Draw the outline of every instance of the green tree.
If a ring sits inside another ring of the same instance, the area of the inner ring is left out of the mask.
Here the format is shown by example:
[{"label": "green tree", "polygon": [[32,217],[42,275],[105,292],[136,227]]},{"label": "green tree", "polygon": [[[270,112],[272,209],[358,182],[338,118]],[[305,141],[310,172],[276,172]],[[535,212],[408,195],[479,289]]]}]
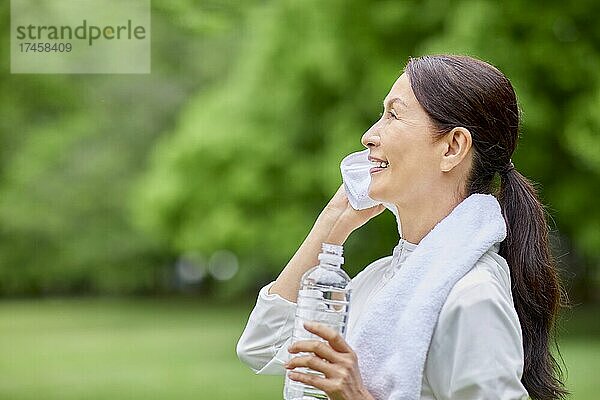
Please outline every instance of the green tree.
[{"label": "green tree", "polygon": [[[165,282],[165,264],[172,262],[171,250],[147,235],[132,222],[129,201],[132,185],[146,166],[147,155],[156,139],[172,125],[174,116],[190,92],[196,92],[228,70],[227,63],[236,47],[233,40],[239,11],[232,8],[196,7],[193,2],[155,1],[152,22],[152,75],[21,75],[8,73],[9,63],[1,64],[0,97],[4,117],[0,121],[0,295],[59,293],[124,293],[161,290]],[[7,36],[9,30],[9,3],[0,8],[0,24]],[[9,60],[9,46],[2,46],[0,52],[4,60]],[[225,46],[229,51],[217,51]]]},{"label": "green tree", "polygon": [[[573,240],[572,245],[587,276],[597,276],[600,242],[600,213],[591,194],[598,192],[598,118],[593,111],[598,101],[599,86],[598,27],[590,17],[599,6],[590,1],[575,4],[547,3],[542,7],[515,1],[396,2],[382,1],[375,4],[359,1],[303,2],[284,1],[262,3],[251,9],[245,18],[243,43],[227,77],[195,95],[183,110],[172,133],[164,136],[153,153],[148,173],[141,182],[137,202],[137,221],[168,243],[175,252],[198,251],[209,254],[222,247],[235,251],[244,262],[243,272],[236,281],[239,288],[259,279],[269,279],[280,270],[304,237],[322,206],[340,183],[338,163],[345,154],[360,148],[359,138],[380,113],[380,102],[410,56],[438,52],[465,53],[486,59],[501,68],[514,82],[524,114],[522,138],[514,159],[519,171],[541,183],[541,194],[555,220],[557,230]],[[353,236],[347,245],[354,273],[368,262],[390,251],[397,239],[389,214]],[[562,241],[557,248],[558,256],[569,250]]]}]

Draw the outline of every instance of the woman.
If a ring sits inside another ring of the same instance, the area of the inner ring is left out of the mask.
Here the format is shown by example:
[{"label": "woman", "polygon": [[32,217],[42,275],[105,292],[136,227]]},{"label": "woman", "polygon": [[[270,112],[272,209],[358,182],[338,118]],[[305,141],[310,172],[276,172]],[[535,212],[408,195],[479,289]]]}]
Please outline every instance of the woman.
[{"label": "woman", "polygon": [[[469,57],[441,55],[410,59],[403,74],[395,82],[385,100],[383,116],[362,136],[362,144],[370,150],[371,160],[388,166],[372,173],[369,194],[372,199],[396,205],[402,228],[400,263],[410,254],[427,234],[468,196],[475,193],[496,195],[506,223],[507,237],[499,246],[493,246],[452,288],[440,312],[427,354],[421,386],[420,399],[520,399],[528,397],[545,400],[563,398],[567,393],[559,378],[560,370],[550,351],[550,340],[562,293],[550,251],[544,210],[531,183],[514,168],[510,159],[518,140],[519,112],[515,93],[508,79],[492,65]],[[263,288],[237,347],[238,356],[258,373],[283,374],[286,368],[307,367],[323,372],[324,378],[294,372],[289,378],[321,388],[333,399],[372,399],[372,395],[364,385],[356,353],[340,335],[318,324],[307,328],[328,341],[328,347],[314,341],[301,341],[289,347],[299,282],[303,273],[316,264],[321,242],[343,244],[351,233],[384,210],[382,205],[360,211],[351,208],[341,186],[319,216],[308,236],[276,280]],[[386,282],[390,261],[388,256],[369,265],[352,280],[353,294],[349,328],[367,312],[360,307]],[[314,352],[315,356],[293,357],[298,352]],[[496,172],[500,177],[499,189],[493,187]]]}]

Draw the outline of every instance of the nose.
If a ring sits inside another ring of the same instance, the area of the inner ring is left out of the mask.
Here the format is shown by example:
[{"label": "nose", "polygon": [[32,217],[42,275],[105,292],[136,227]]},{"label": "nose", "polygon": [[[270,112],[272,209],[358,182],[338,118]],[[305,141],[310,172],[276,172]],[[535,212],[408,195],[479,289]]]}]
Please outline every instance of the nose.
[{"label": "nose", "polygon": [[374,147],[379,146],[380,142],[380,138],[377,127],[377,123],[376,122],[373,126],[364,133],[361,139],[361,143],[367,148],[371,148]]}]

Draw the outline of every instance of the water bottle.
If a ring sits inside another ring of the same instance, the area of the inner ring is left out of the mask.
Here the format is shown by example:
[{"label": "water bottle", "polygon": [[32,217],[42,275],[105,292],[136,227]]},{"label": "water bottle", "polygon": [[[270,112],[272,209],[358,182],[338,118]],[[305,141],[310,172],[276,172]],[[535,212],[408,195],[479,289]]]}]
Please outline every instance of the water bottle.
[{"label": "water bottle", "polygon": [[[350,301],[350,278],[341,267],[344,260],[342,256],[343,247],[338,245],[322,243],[322,252],[318,256],[319,264],[309,270],[302,276],[300,289],[298,294],[295,321],[292,339],[292,343],[301,340],[325,340],[305,329],[303,324],[308,321],[314,321],[330,327],[341,333],[345,338]],[[289,371],[287,370],[284,385],[284,400],[328,399],[327,395],[321,390],[309,385],[289,379]],[[323,376],[322,373],[304,367],[295,369],[293,371]],[[297,353],[292,356],[308,355],[313,353]]]}]

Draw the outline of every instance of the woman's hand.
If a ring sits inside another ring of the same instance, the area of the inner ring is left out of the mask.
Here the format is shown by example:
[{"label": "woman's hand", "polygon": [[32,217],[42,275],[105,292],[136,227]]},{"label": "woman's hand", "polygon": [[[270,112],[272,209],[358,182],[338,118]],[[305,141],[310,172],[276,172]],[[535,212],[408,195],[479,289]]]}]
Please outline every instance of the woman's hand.
[{"label": "woman's hand", "polygon": [[288,369],[293,369],[297,367],[306,367],[323,373],[325,377],[310,375],[298,372],[290,372],[289,378],[315,387],[322,390],[333,400],[354,400],[365,399],[372,400],[373,398],[363,385],[358,365],[358,359],[355,353],[340,334],[334,330],[319,323],[307,322],[304,326],[307,330],[326,340],[329,344],[315,340],[305,340],[294,343],[288,349],[289,353],[309,352],[315,355],[298,356],[293,358],[284,365]]},{"label": "woman's hand", "polygon": [[308,235],[271,287],[269,293],[279,295],[292,302],[296,302],[302,276],[308,270],[319,263],[318,256],[322,248],[322,243],[329,243],[342,245],[351,233],[370,219],[379,214],[386,208],[382,205],[365,210],[355,211],[350,205],[344,188],[342,184],[333,197],[322,211]]},{"label": "woman's hand", "polygon": [[357,210],[353,209],[348,200],[343,183],[321,213],[320,218],[324,218],[328,220],[331,225],[331,229],[327,238],[327,243],[337,244],[341,245],[353,231],[359,228],[372,218],[378,215],[386,209],[382,204],[363,210]]}]

